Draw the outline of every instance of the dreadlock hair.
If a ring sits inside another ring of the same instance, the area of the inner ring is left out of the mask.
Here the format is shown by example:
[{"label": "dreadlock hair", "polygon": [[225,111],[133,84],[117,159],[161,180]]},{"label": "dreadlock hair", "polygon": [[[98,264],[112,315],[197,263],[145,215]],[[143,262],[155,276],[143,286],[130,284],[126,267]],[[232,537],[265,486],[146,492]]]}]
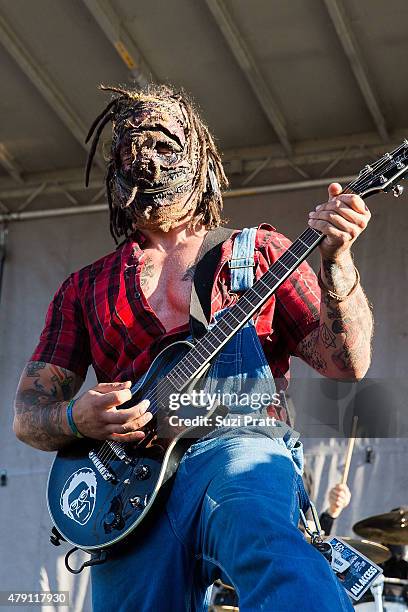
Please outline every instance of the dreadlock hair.
[{"label": "dreadlock hair", "polygon": [[[202,223],[208,230],[217,227],[223,222],[221,217],[222,205],[222,199],[221,190],[228,187],[228,181],[223,168],[220,155],[209,130],[202,120],[196,107],[190,96],[183,90],[176,90],[168,85],[149,84],[144,89],[99,85],[101,90],[112,92],[114,97],[94,121],[86,138],[87,143],[94,134],[88,157],[86,167],[86,187],[89,183],[89,178],[93,160],[96,152],[99,139],[107,123],[112,122],[113,130],[120,122],[123,115],[137,108],[138,104],[148,101],[154,101],[166,103],[178,103],[181,107],[188,119],[188,130],[195,132],[198,143],[198,152],[197,169],[192,182],[192,191],[189,198],[195,202],[194,214],[190,224],[191,228]],[[118,156],[112,144],[105,181],[110,214],[110,232],[116,243],[118,238],[123,235],[127,238],[135,229],[132,217],[127,208],[120,207],[112,195],[118,164]]]}]

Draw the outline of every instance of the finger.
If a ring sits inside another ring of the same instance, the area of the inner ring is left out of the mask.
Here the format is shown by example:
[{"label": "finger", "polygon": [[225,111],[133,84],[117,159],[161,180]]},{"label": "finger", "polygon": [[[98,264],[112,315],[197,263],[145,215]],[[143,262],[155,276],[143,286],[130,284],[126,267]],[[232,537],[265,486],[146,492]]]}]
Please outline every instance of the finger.
[{"label": "finger", "polygon": [[328,187],[328,191],[329,197],[330,199],[335,197],[342,192],[342,186],[338,183],[331,183]]},{"label": "finger", "polygon": [[129,388],[126,388],[108,392],[97,396],[95,404],[101,409],[105,409],[123,404],[124,403],[132,398],[132,394]]},{"label": "finger", "polygon": [[319,213],[323,211],[334,211],[353,223],[364,229],[366,227],[369,220],[371,216],[371,213],[358,213],[343,202],[337,199],[330,202],[322,206],[316,207],[316,210],[309,213],[309,216],[318,218],[319,215],[315,213]]},{"label": "finger", "polygon": [[123,434],[132,432],[136,431],[140,429],[150,421],[153,417],[152,413],[147,412],[142,415],[137,418],[138,419],[133,419],[124,423],[110,423],[106,426],[106,430],[108,434],[118,433],[119,434]]},{"label": "finger", "polygon": [[308,223],[310,227],[311,227],[320,231],[326,236],[330,244],[345,244],[351,241],[351,236],[346,232],[340,230],[330,223],[321,220],[309,219]]},{"label": "finger", "polygon": [[121,436],[139,432],[148,423],[152,420],[153,416],[151,412],[147,412],[141,416],[137,419],[123,424],[118,423],[106,426],[106,431],[109,436],[116,434]]},{"label": "finger", "polygon": [[337,485],[336,484],[336,489],[339,491],[346,493],[349,489],[348,489],[347,485],[341,483]]},{"label": "finger", "polygon": [[131,381],[120,381],[116,382],[100,383],[94,387],[93,386],[93,390],[103,394],[112,392],[113,391],[128,388],[132,387],[131,386]]},{"label": "finger", "polygon": [[107,439],[108,439],[120,442],[138,442],[144,439],[145,437],[145,433],[141,431],[134,431],[136,432],[131,432],[124,434],[120,434],[114,433],[109,435]]},{"label": "finger", "polygon": [[126,409],[119,409],[113,408],[107,411],[105,417],[107,423],[114,424],[123,424],[141,416],[146,412],[150,404],[149,400],[144,400],[132,408]]},{"label": "finger", "polygon": [[312,219],[326,221],[342,231],[346,232],[350,235],[352,239],[356,238],[360,232],[363,228],[347,220],[340,214],[334,211],[325,210],[314,213],[310,213],[310,218]]},{"label": "finger", "polygon": [[338,195],[337,199],[345,203],[351,208],[357,212],[363,213],[369,211],[368,207],[366,205],[362,199],[358,196],[354,194],[342,194]]}]

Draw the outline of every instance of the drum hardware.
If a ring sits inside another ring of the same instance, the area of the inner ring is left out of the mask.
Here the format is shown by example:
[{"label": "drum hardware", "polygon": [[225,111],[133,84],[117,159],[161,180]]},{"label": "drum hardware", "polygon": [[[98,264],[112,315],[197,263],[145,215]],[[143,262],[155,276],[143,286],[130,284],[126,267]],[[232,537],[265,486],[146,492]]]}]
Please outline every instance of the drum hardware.
[{"label": "drum hardware", "polygon": [[374,598],[375,608],[376,612],[384,612],[383,603],[384,576],[380,575],[375,582],[371,585],[370,589],[372,594]]},{"label": "drum hardware", "polygon": [[408,612],[408,580],[396,578],[380,577],[371,587],[372,597],[364,597],[362,601],[355,604],[355,608],[356,612]]}]

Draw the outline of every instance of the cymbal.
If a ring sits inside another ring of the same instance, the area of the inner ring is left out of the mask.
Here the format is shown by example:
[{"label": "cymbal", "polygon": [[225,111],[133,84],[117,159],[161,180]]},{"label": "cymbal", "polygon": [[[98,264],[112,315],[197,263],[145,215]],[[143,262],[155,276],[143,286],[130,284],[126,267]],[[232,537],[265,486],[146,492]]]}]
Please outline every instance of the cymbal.
[{"label": "cymbal", "polygon": [[391,551],[387,547],[377,543],[368,540],[362,539],[356,539],[346,536],[337,536],[342,540],[377,564],[383,563],[388,560],[391,556]]},{"label": "cymbal", "polygon": [[353,527],[353,531],[359,535],[384,544],[404,545],[408,545],[408,510],[397,510],[391,512],[369,517],[358,522]]}]

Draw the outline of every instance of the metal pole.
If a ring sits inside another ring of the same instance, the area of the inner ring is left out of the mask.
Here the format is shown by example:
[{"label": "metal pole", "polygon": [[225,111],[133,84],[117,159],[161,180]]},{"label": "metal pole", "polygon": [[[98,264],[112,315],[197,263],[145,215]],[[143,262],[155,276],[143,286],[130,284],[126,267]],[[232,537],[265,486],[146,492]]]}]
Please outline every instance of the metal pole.
[{"label": "metal pole", "polygon": [[[325,186],[332,182],[338,182],[346,184],[355,178],[355,176],[344,176],[330,179],[326,178],[314,179],[289,183],[274,184],[268,185],[233,189],[223,193],[223,199],[255,196],[270,193],[286,192],[305,189],[310,189]],[[0,222],[11,222],[32,220],[62,216],[66,216],[90,213],[104,212],[109,209],[106,203],[102,204],[85,205],[45,210],[18,212],[14,212],[0,215]]]},{"label": "metal pole", "polygon": [[2,285],[4,268],[6,256],[6,244],[8,229],[4,223],[0,231],[0,301],[1,303]]}]

